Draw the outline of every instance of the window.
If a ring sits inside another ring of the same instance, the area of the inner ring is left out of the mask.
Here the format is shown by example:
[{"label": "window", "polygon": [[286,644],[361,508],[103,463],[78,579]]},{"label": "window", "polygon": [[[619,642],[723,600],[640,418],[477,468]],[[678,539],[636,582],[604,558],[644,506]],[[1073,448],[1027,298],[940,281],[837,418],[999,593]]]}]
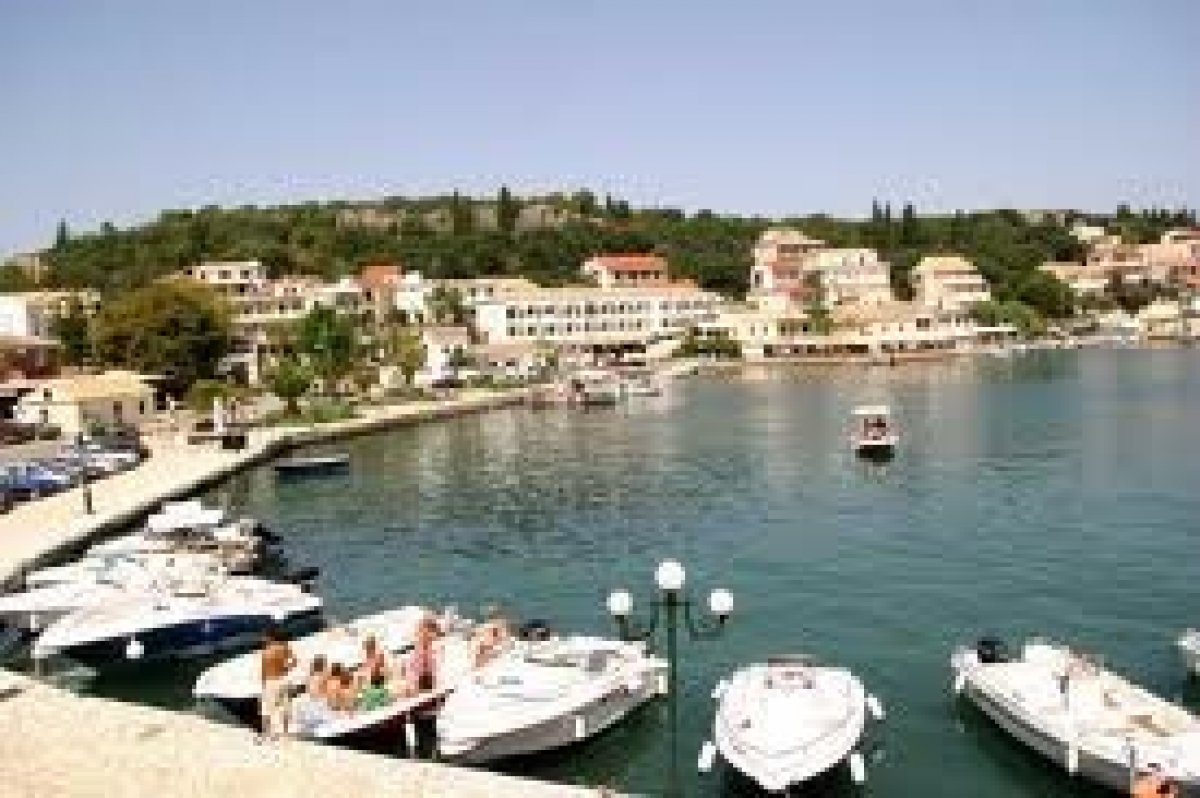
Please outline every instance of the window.
[{"label": "window", "polygon": [[43,401],[52,401],[53,397],[52,389],[48,388],[43,390]]},{"label": "window", "polygon": [[123,416],[123,408],[121,402],[117,401],[118,402],[113,402],[112,413],[113,411],[113,418],[118,421],[122,420]]},{"label": "window", "polygon": [[140,416],[144,416],[146,414],[146,410],[145,401],[141,400],[139,403],[139,412],[138,410]]}]

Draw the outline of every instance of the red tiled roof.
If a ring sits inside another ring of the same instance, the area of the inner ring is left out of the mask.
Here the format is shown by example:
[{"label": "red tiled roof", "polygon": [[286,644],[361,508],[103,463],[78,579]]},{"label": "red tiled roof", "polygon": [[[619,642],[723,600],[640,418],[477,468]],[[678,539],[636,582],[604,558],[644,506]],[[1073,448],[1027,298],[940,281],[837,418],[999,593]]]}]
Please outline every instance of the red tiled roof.
[{"label": "red tiled roof", "polygon": [[648,269],[654,269],[666,271],[667,267],[666,261],[663,257],[653,254],[616,254],[612,255],[600,255],[589,259],[588,263],[611,272],[632,271],[642,271]]},{"label": "red tiled roof", "polygon": [[402,273],[402,269],[398,264],[386,263],[366,265],[361,271],[359,281],[364,287],[371,288],[380,287],[394,284],[400,280]]}]

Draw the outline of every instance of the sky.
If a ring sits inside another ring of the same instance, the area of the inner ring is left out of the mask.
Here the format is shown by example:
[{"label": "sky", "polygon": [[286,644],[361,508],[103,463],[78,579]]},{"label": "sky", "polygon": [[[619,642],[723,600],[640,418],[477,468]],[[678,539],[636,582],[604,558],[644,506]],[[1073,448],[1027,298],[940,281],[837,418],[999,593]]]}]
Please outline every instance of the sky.
[{"label": "sky", "polygon": [[1200,207],[1200,3],[1193,0],[911,0],[900,2],[845,0],[377,0],[0,0],[0,255],[46,245],[61,218],[78,230],[138,223],[166,208],[460,192],[492,195],[502,183],[520,192],[587,187],[649,205],[773,216],[806,214],[863,215],[873,199],[914,202],[919,211],[1003,207],[1111,209],[1119,203]]}]

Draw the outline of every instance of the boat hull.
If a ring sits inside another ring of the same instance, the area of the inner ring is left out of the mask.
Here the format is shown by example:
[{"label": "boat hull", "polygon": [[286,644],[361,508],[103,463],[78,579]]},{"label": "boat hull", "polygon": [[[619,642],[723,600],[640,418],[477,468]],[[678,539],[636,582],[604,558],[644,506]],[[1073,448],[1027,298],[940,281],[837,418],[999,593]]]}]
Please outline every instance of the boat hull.
[{"label": "boat hull", "polygon": [[635,689],[625,688],[611,692],[569,713],[485,739],[469,747],[460,746],[453,742],[439,741],[440,752],[444,759],[463,764],[484,764],[504,759],[526,756],[570,746],[602,733],[658,694],[656,679],[649,672]]},{"label": "boat hull", "polygon": [[[291,616],[281,623],[269,615],[244,615],[189,621],[147,630],[136,634],[102,639],[50,652],[49,656],[67,659],[94,669],[102,669],[126,663],[201,657],[215,653],[251,647],[260,643],[267,629],[278,629],[287,637],[315,630],[323,623],[320,607]],[[144,653],[135,660],[130,660],[125,653],[132,638],[140,642]]]}]

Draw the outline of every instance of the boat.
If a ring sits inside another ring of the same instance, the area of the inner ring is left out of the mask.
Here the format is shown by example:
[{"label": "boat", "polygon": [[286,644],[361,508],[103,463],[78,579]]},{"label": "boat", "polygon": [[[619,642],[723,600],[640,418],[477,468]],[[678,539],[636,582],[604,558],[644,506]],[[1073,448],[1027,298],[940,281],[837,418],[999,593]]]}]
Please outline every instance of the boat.
[{"label": "boat", "polygon": [[1200,721],[1184,709],[1154,695],[1067,646],[1035,638],[1026,642],[1014,653],[1000,640],[986,637],[973,646],[958,647],[952,658],[955,691],[968,699],[1007,733],[1073,775],[1126,794],[1140,774],[1153,767],[1179,782],[1185,795],[1200,792]]},{"label": "boat", "polygon": [[126,573],[136,570],[152,570],[166,568],[219,571],[222,566],[220,559],[212,553],[193,553],[120,552],[85,557],[67,564],[36,569],[25,574],[23,580],[26,590],[70,583],[108,581],[120,581]]},{"label": "boat", "polygon": [[576,373],[569,381],[569,395],[574,404],[585,406],[616,406],[625,396],[624,386],[618,375],[604,370],[584,370]]},{"label": "boat", "polygon": [[585,637],[552,637],[541,640],[515,640],[495,659],[481,666],[448,696],[437,718],[438,749],[443,758],[462,763],[478,764],[560,748],[594,736],[627,716],[631,711],[666,690],[666,662],[647,654],[645,645]]},{"label": "boat", "polygon": [[[428,613],[424,608],[413,606],[407,606],[363,617],[344,625],[334,626],[293,640],[289,644],[298,662],[292,672],[296,685],[302,684],[315,656],[322,655],[330,662],[336,661],[348,666],[358,666],[362,657],[362,641],[368,636],[375,636],[386,655],[396,655],[412,648],[418,623]],[[261,691],[259,652],[250,652],[216,664],[201,673],[192,689],[195,698],[215,703],[241,719],[253,719]]]},{"label": "boat", "polygon": [[312,628],[320,623],[322,601],[295,585],[272,582],[252,577],[232,577],[176,583],[167,589],[138,594],[72,612],[46,627],[35,640],[32,651],[35,660],[63,657],[91,667],[104,667],[125,660],[150,660],[192,657],[258,642],[264,632],[274,627],[292,635]]},{"label": "boat", "polygon": [[350,455],[345,453],[327,455],[294,456],[278,460],[274,464],[275,474],[291,476],[325,474],[349,469],[350,464]]},{"label": "boat", "polygon": [[643,376],[632,378],[627,380],[625,387],[626,394],[633,397],[654,397],[662,395],[662,388],[658,383],[648,376]]},{"label": "boat", "polygon": [[846,762],[855,781],[865,781],[865,765],[860,749],[870,718],[883,719],[882,703],[867,693],[859,679],[848,669],[816,665],[803,658],[787,658],[742,667],[713,691],[719,701],[714,722],[714,742],[707,744],[700,760],[710,767],[715,753],[721,760],[769,792],[781,792],[808,781]]},{"label": "boat", "polygon": [[891,409],[886,405],[861,405],[853,409],[852,444],[857,454],[865,458],[887,459],[892,456],[899,441],[899,437],[891,420]]},{"label": "boat", "polygon": [[1187,629],[1177,641],[1177,646],[1180,650],[1189,673],[1193,675],[1200,675],[1200,631],[1193,629]]},{"label": "boat", "polygon": [[252,519],[246,518],[231,521],[223,510],[205,507],[199,500],[166,503],[160,512],[149,517],[143,530],[94,545],[86,552],[85,557],[156,553],[207,553],[215,555],[230,572],[237,574],[251,573],[270,555],[277,540]]},{"label": "boat", "polygon": [[[22,592],[0,596],[0,621],[21,631],[35,633],[72,612],[138,596],[148,596],[156,591],[171,591],[171,585],[220,574],[219,563],[214,559],[165,556],[155,559],[141,560],[117,557],[92,570],[78,564],[45,570],[40,575],[45,581],[37,582]],[[53,576],[62,577],[57,581],[49,581]]]}]

